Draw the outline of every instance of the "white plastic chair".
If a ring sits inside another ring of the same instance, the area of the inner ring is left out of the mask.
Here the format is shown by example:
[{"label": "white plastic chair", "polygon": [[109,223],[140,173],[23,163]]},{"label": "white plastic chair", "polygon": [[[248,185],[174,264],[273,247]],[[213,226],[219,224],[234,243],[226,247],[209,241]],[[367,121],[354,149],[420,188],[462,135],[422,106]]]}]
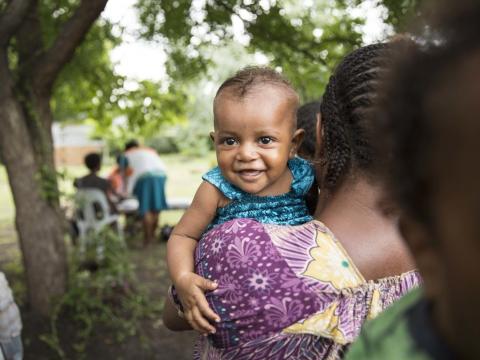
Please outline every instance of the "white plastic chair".
[{"label": "white plastic chair", "polygon": [[78,189],[75,196],[76,212],[75,220],[79,234],[79,243],[82,251],[84,249],[89,236],[97,233],[105,227],[115,223],[117,224],[116,228],[120,237],[124,236],[123,235],[118,221],[120,216],[112,213],[105,193],[98,189],[87,189]]}]

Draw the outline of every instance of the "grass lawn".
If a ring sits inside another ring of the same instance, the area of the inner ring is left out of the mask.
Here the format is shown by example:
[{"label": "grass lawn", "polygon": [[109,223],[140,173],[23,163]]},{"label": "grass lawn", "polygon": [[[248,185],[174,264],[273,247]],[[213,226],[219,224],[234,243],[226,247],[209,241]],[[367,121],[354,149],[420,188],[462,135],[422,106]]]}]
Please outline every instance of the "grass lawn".
[{"label": "grass lawn", "polygon": [[14,211],[13,200],[9,185],[7,176],[5,168],[2,166],[0,166],[0,243],[2,243],[6,240],[2,237],[2,229],[8,226],[11,227],[13,224],[14,215]]}]

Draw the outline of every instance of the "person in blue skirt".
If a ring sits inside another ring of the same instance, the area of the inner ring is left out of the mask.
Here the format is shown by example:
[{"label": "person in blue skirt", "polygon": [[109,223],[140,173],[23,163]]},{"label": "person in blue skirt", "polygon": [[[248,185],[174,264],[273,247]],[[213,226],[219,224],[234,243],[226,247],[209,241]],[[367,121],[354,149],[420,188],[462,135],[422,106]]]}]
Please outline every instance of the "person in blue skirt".
[{"label": "person in blue skirt", "polygon": [[130,175],[126,178],[127,193],[134,195],[139,200],[139,205],[138,212],[142,219],[144,234],[144,247],[152,243],[155,237],[156,228],[158,227],[159,215],[161,211],[167,208],[165,189],[165,185],[167,177],[165,165],[155,150],[148,147],[140,146],[136,139],[126,143],[124,156],[128,159],[128,165],[131,170]]}]

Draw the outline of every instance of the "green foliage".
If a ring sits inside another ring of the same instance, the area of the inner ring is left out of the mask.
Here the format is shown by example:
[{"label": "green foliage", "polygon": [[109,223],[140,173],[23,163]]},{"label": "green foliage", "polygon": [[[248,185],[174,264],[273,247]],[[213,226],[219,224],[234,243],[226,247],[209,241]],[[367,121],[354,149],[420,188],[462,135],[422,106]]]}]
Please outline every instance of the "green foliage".
[{"label": "green foliage", "polygon": [[[210,144],[205,136],[209,129],[212,116],[199,108],[210,109],[209,96],[198,95],[198,85],[209,81],[218,86],[223,79],[239,68],[255,62],[252,54],[259,53],[266,56],[270,65],[280,68],[298,90],[303,101],[319,99],[332,69],[345,54],[362,43],[358,25],[363,21],[350,15],[349,8],[363,0],[346,0],[338,1],[324,0],[299,2],[292,0],[265,1],[231,0],[192,1],[188,0],[139,0],[136,7],[142,24],[141,37],[162,43],[168,52],[167,70],[170,85],[143,81],[132,89],[130,81],[115,73],[109,55],[111,49],[121,43],[122,28],[103,19],[97,21],[77,50],[73,59],[63,70],[56,81],[51,102],[55,121],[75,121],[91,118],[97,125],[97,133],[115,147],[132,137],[142,138],[159,137],[168,125],[185,122],[187,118],[193,130],[182,128],[181,134],[187,136],[189,144],[185,144],[185,137],[175,145],[183,150],[193,149],[193,153],[209,149]],[[48,48],[79,4],[79,0],[47,0],[39,3],[43,41]],[[422,0],[379,0],[388,10],[387,21],[397,29],[402,29],[407,19],[417,12]],[[9,59],[14,65],[18,56],[13,41],[9,49]],[[124,116],[125,120],[119,126],[114,120]],[[5,7],[6,1],[0,1],[0,10]]]},{"label": "green foliage", "polygon": [[162,84],[148,81],[135,82],[131,81],[125,87],[114,90],[112,97],[114,101],[118,104],[118,109],[112,112],[115,116],[103,121],[95,121],[96,129],[96,135],[107,141],[112,149],[123,149],[124,142],[133,138],[142,139],[149,139],[153,137],[159,137],[167,126],[170,125],[185,122],[186,116],[187,97],[183,88],[171,86],[168,91],[162,90]]},{"label": "green foliage", "polygon": [[[78,47],[72,60],[65,66],[55,82],[51,102],[55,121],[72,122],[92,119],[98,126],[98,136],[106,136],[107,140],[119,142],[132,137],[142,137],[154,135],[165,124],[180,122],[185,118],[183,106],[186,99],[182,88],[146,81],[141,81],[132,88],[132,82],[114,72],[114,65],[110,59],[110,51],[121,42],[122,29],[103,18],[99,18],[90,30],[82,44]],[[47,48],[52,44],[66,22],[73,14],[80,0],[47,0],[39,3],[39,9],[43,42]],[[9,48],[9,59],[14,65],[18,56],[14,41]],[[126,117],[126,126],[116,128],[112,121],[120,116]]]},{"label": "green foliage", "polygon": [[345,2],[320,1],[300,3],[293,1],[260,2],[256,1],[224,0],[207,1],[200,9],[195,1],[179,0],[175,1],[139,0],[138,8],[143,26],[143,36],[148,39],[167,39],[170,55],[168,66],[168,73],[173,79],[184,80],[194,79],[205,73],[205,69],[216,60],[216,54],[210,49],[218,49],[230,45],[237,37],[232,28],[243,28],[245,32],[244,36],[249,52],[259,51],[267,55],[272,66],[279,66],[287,76],[300,91],[303,99],[307,100],[320,97],[331,69],[346,52],[361,44],[361,37],[356,27],[361,21],[350,16]]},{"label": "green foliage", "polygon": [[206,131],[204,127],[198,125],[198,123],[193,123],[187,127],[178,128],[177,146],[182,154],[186,156],[198,157],[206,155],[213,150],[213,143],[209,136],[209,131]]},{"label": "green foliage", "polygon": [[170,136],[156,136],[146,140],[145,145],[155,149],[158,153],[163,154],[176,153],[180,151],[177,145],[176,137]]},{"label": "green foliage", "polygon": [[[73,249],[71,269],[68,292],[58,301],[51,318],[51,332],[41,336],[42,340],[55,350],[60,358],[66,359],[66,348],[61,344],[68,344],[82,357],[88,341],[96,329],[100,328],[115,336],[115,340],[119,342],[130,336],[140,335],[140,320],[149,317],[158,316],[161,310],[160,302],[153,303],[149,301],[144,290],[137,285],[126,247],[123,240],[109,228],[99,233],[91,236],[87,239],[85,250]],[[60,323],[62,318],[72,319],[66,326],[75,329],[75,335],[67,339],[62,337]]]},{"label": "green foliage", "polygon": [[[322,94],[332,70],[344,55],[363,43],[359,25],[364,21],[351,15],[351,8],[363,2],[362,0],[345,0],[333,1],[325,0],[300,2],[291,0],[267,1],[231,0],[192,1],[184,0],[169,1],[163,0],[139,0],[137,6],[142,26],[142,37],[165,44],[169,55],[167,70],[172,82],[187,84],[189,97],[188,112],[188,127],[176,127],[179,141],[176,146],[185,154],[201,154],[211,148],[211,143],[206,135],[212,127],[211,103],[214,91],[224,79],[240,68],[256,62],[253,55],[259,53],[265,55],[270,66],[277,67],[289,78],[300,94],[302,101],[318,99]],[[416,13],[422,0],[377,0],[376,6],[384,5],[387,10],[387,21],[399,30],[410,16]]]},{"label": "green foliage", "polygon": [[40,183],[41,193],[44,199],[51,203],[57,203],[60,198],[62,194],[58,186],[58,180],[63,180],[67,177],[67,173],[64,171],[58,171],[46,165],[42,165],[40,169],[36,175],[36,180]]},{"label": "green foliage", "polygon": [[422,0],[382,0],[381,3],[387,8],[388,12],[388,16],[386,22],[390,24],[399,32],[405,31],[410,22],[421,13],[419,13],[421,6],[426,2]]},{"label": "green foliage", "polygon": [[102,20],[96,23],[88,34],[85,40],[77,50],[75,55],[71,62],[66,65],[58,77],[51,102],[54,115],[56,121],[63,121],[82,120],[87,117],[94,118],[101,122],[109,122],[118,112],[118,103],[113,95],[118,89],[122,89],[124,78],[114,73],[112,64],[109,57],[109,52],[114,46],[119,44],[120,40],[111,34],[112,25]]}]

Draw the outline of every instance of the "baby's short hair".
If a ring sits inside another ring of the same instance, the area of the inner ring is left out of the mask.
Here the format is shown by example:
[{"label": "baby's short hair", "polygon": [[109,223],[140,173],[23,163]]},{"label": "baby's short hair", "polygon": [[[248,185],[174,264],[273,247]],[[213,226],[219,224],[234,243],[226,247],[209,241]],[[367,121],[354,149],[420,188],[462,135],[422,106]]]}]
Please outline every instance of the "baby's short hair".
[{"label": "baby's short hair", "polygon": [[278,72],[271,68],[263,66],[249,66],[240,70],[232,76],[223,82],[217,91],[214,101],[214,117],[215,115],[215,109],[219,96],[228,89],[229,95],[235,98],[242,99],[249,95],[253,90],[260,86],[267,85],[278,87],[286,91],[287,96],[291,97],[293,102],[298,106],[299,99],[298,95],[289,81]]},{"label": "baby's short hair", "polygon": [[296,96],[296,93],[289,81],[278,72],[268,67],[256,66],[249,66],[240,70],[234,75],[223,82],[216,94],[216,98],[223,91],[228,88],[231,91],[232,95],[242,98],[249,94],[256,86],[265,84],[282,86],[292,91]]}]

